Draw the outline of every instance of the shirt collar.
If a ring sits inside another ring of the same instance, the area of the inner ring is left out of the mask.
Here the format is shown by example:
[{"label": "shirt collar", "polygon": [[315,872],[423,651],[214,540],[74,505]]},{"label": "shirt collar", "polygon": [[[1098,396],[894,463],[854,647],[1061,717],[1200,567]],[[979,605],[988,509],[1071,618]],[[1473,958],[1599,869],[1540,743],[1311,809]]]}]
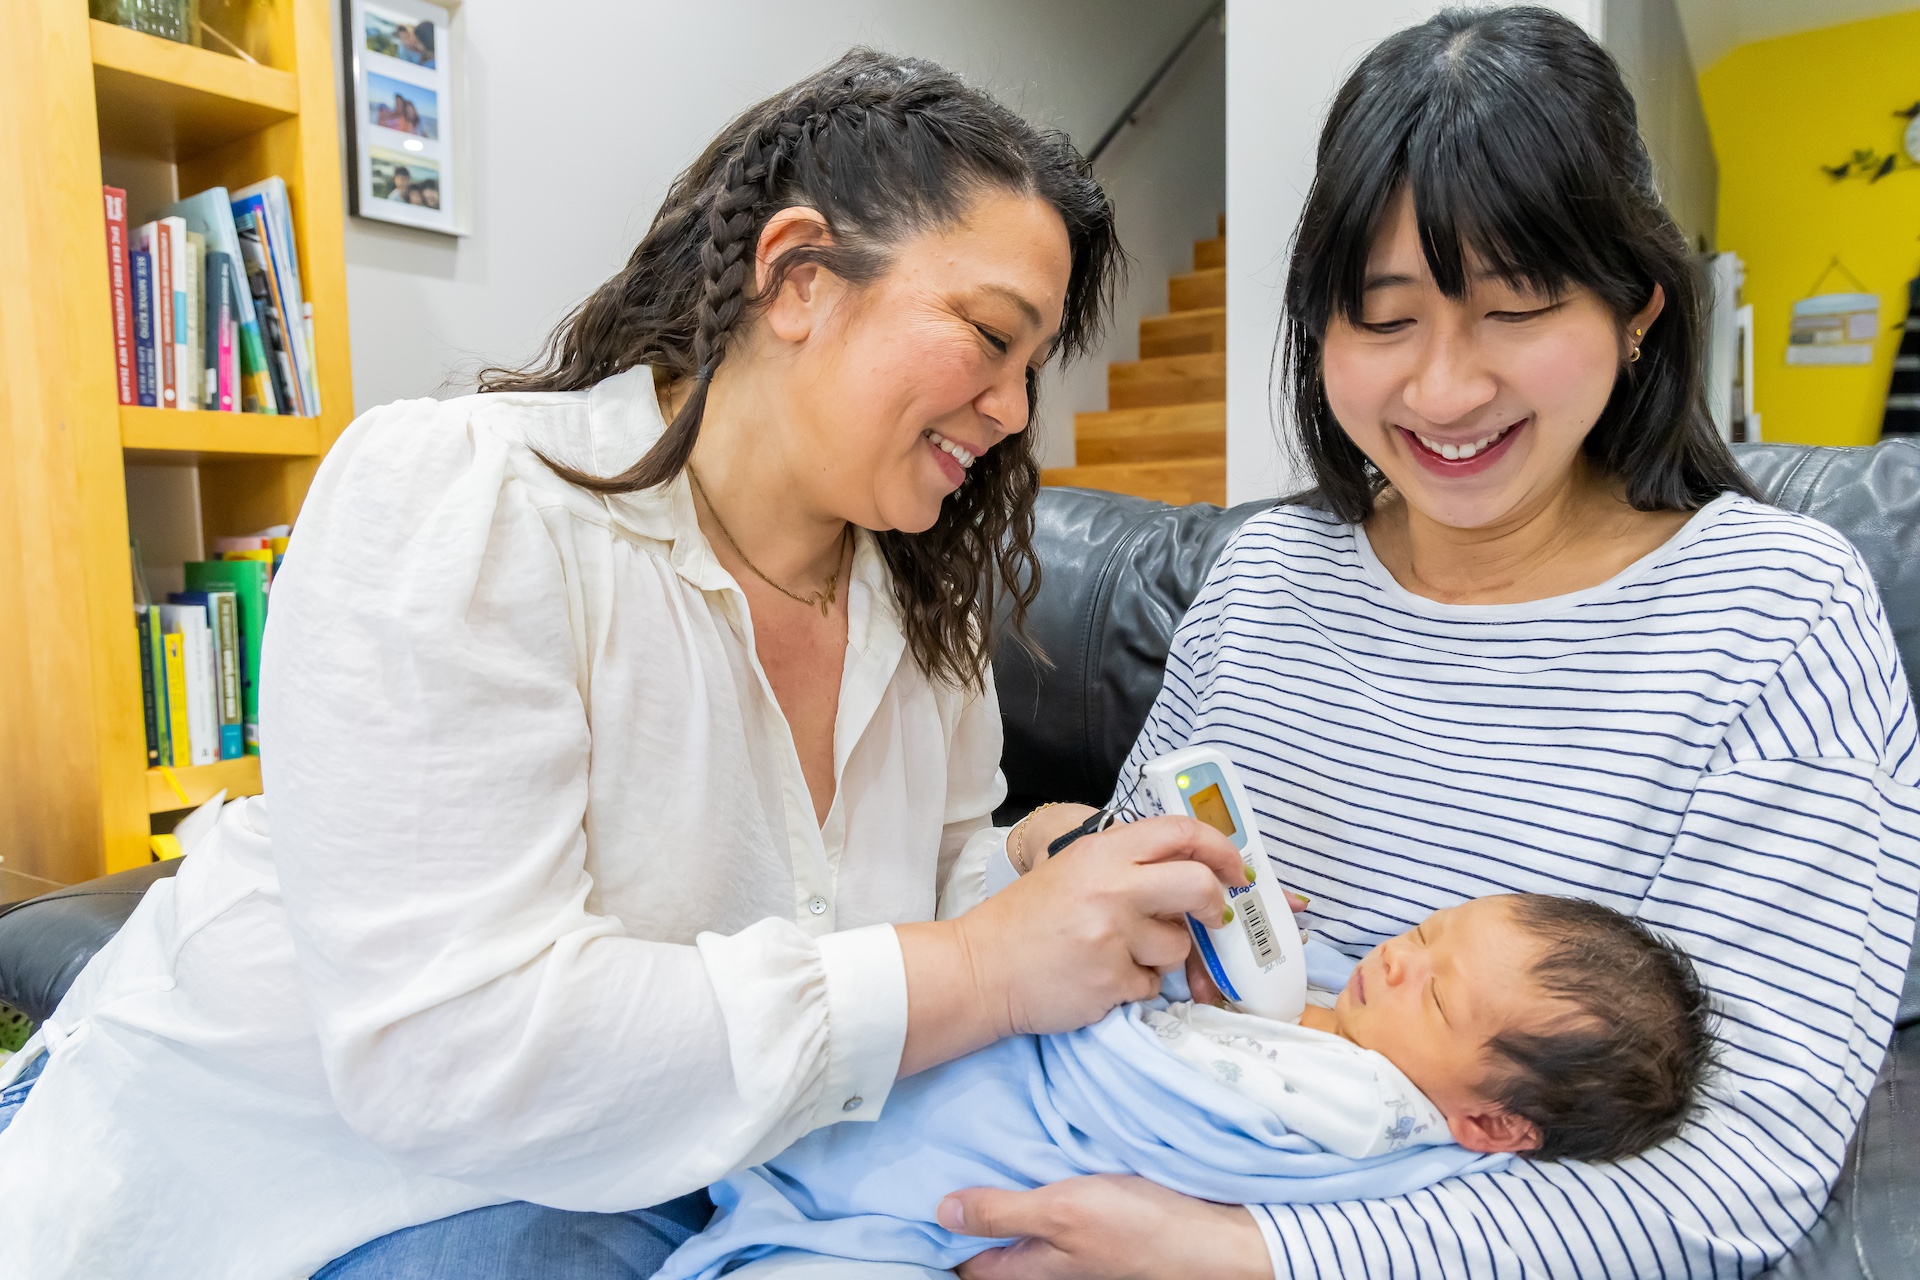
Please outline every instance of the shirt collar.
[{"label": "shirt collar", "polygon": [[[701,590],[739,591],[737,582],[719,563],[698,523],[688,476],[684,473],[653,489],[606,496],[606,506],[614,523],[641,537],[670,545],[670,562],[684,579]],[[638,366],[601,381],[589,391],[588,408],[591,431],[591,466],[596,474],[612,475],[634,464],[666,431],[650,366]],[[872,533],[856,527],[854,555],[848,588],[850,646],[859,652],[885,656],[883,665],[891,665],[904,647],[904,635],[889,572]]]}]

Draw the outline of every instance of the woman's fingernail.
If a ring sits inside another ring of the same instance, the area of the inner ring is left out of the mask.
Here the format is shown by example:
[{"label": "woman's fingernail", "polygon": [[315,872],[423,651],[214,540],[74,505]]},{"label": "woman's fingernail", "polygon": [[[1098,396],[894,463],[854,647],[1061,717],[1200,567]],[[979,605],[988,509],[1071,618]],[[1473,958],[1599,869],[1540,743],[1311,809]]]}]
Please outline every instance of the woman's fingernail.
[{"label": "woman's fingernail", "polygon": [[956,1195],[949,1195],[941,1200],[936,1210],[936,1219],[940,1226],[951,1231],[964,1231],[965,1227],[963,1208],[961,1199]]}]

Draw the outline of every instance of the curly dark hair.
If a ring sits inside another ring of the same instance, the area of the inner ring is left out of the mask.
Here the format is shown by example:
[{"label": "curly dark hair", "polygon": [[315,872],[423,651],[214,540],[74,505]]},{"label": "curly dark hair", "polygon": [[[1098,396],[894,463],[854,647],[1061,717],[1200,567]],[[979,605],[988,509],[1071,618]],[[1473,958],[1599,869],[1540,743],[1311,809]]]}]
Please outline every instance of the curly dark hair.
[{"label": "curly dark hair", "polygon": [[1544,1160],[1612,1161],[1639,1154],[1673,1137],[1697,1111],[1716,1056],[1715,1017],[1710,997],[1684,950],[1633,918],[1586,899],[1523,893],[1511,899],[1518,924],[1545,945],[1530,977],[1542,992],[1574,1010],[1544,1030],[1501,1032],[1488,1043],[1494,1074],[1486,1087],[1492,1101],[1539,1126],[1543,1141],[1528,1157]]},{"label": "curly dark hair", "polygon": [[[744,319],[802,263],[815,263],[857,287],[882,277],[903,239],[957,223],[983,192],[1004,191],[1040,199],[1060,214],[1068,234],[1071,262],[1058,350],[1070,359],[1098,344],[1122,262],[1111,202],[1065,134],[1037,129],[951,72],[928,61],[856,48],[817,74],[747,109],[678,178],[625,268],[590,295],[553,333],[533,368],[485,370],[481,391],[577,391],[643,363],[674,384],[691,384],[682,407],[659,441],[625,472],[604,478],[548,462],[569,481],[600,493],[633,492],[666,483],[684,470],[700,431],[710,380]],[[1007,592],[1010,624],[1018,631],[1040,584],[1031,542],[1038,473],[1032,434],[1021,431],[980,457],[929,530],[877,532],[911,653],[928,676],[977,687],[989,666],[996,595]],[[791,249],[778,257],[764,290],[752,294],[756,245],[771,216],[802,205],[823,215],[832,243]],[[1028,374],[1029,407],[1037,407],[1038,379]]]}]

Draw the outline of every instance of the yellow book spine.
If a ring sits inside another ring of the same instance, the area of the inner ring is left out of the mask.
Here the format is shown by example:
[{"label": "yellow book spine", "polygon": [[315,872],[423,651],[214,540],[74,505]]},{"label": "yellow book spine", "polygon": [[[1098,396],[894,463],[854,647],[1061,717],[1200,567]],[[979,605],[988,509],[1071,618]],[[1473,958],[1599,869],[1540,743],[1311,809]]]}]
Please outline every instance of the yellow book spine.
[{"label": "yellow book spine", "polygon": [[177,631],[164,635],[164,657],[167,703],[173,758],[169,763],[176,767],[189,765],[192,761],[188,717],[188,704],[184,636]]}]

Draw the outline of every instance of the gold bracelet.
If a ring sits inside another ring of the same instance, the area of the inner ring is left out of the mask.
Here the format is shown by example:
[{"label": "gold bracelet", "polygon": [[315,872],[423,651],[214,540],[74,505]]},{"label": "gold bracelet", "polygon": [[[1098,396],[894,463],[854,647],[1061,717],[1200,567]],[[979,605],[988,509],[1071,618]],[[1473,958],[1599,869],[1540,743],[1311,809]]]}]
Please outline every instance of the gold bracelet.
[{"label": "gold bracelet", "polygon": [[1047,802],[1032,810],[1016,823],[1009,834],[1010,841],[1018,841],[1013,845],[1014,853],[1010,853],[1010,859],[1017,873],[1023,877],[1032,869],[1025,859],[1024,850],[1024,826],[1035,815],[1049,808],[1056,807],[1067,802]]}]

